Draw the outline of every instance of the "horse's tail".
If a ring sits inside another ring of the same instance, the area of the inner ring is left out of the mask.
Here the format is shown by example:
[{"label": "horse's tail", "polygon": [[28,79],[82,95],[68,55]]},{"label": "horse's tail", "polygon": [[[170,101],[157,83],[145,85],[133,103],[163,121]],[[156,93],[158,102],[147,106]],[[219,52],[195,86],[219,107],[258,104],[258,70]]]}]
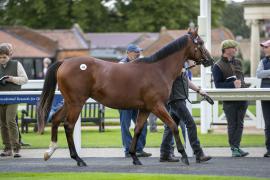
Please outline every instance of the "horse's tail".
[{"label": "horse's tail", "polygon": [[37,112],[38,114],[38,132],[42,134],[44,131],[45,126],[53,100],[57,82],[56,74],[59,67],[62,63],[62,62],[57,61],[51,65],[46,74],[42,92]]}]

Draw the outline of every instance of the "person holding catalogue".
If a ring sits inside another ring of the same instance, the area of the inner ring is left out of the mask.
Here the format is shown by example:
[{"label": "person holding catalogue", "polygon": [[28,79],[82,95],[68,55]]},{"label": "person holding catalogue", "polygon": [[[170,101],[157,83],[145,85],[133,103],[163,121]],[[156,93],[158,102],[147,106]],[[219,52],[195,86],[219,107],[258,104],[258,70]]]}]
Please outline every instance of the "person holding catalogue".
[{"label": "person holding catalogue", "polygon": [[[21,85],[25,84],[28,80],[26,73],[22,65],[19,61],[13,60],[11,58],[13,52],[13,48],[11,44],[7,43],[0,43],[0,77],[2,77],[0,84],[0,91],[18,91],[21,89]],[[4,146],[4,150],[0,155],[2,157],[11,156],[14,154],[14,158],[22,157],[19,153],[21,147],[19,140],[19,133],[16,121],[16,117],[18,104],[0,104],[0,124],[2,141]],[[13,153],[12,152],[13,149]]]},{"label": "person holding catalogue", "polygon": [[[213,74],[214,81],[216,88],[232,88],[230,89],[239,88],[246,88],[247,86],[244,80],[244,75],[242,69],[242,65],[240,60],[235,58],[237,52],[237,48],[238,44],[235,40],[224,40],[221,45],[222,54],[221,59],[217,61],[214,65],[212,70]],[[244,123],[244,119],[248,105],[248,101],[223,101],[223,108],[228,124],[228,138],[232,153],[232,157],[246,157],[249,153],[244,151],[240,148],[240,144],[242,136]]]}]

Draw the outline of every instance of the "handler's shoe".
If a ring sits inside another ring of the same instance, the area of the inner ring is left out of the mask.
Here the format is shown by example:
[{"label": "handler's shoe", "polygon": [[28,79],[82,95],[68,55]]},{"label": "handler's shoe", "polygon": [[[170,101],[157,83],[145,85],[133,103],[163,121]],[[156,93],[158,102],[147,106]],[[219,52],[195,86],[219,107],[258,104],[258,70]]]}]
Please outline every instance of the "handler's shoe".
[{"label": "handler's shoe", "polygon": [[142,151],[140,152],[136,152],[137,157],[149,157],[153,155],[150,153],[144,152],[146,151]]},{"label": "handler's shoe", "polygon": [[210,156],[206,156],[203,152],[197,155],[196,156],[196,163],[206,162],[212,159],[212,157]]},{"label": "handler's shoe", "polygon": [[242,150],[243,149],[238,148],[239,153],[240,151],[241,157],[245,157],[245,156],[249,155],[249,153]]},{"label": "handler's shoe", "polygon": [[125,153],[125,158],[130,158],[132,156],[128,153]]},{"label": "handler's shoe", "polygon": [[12,156],[12,150],[10,149],[5,148],[1,154],[0,155],[2,157]]},{"label": "handler's shoe", "polygon": [[21,156],[19,153],[19,149],[14,149],[13,153],[14,151],[14,156],[12,157],[16,158],[20,158]]},{"label": "handler's shoe", "polygon": [[179,162],[179,159],[174,156],[172,155],[174,154],[170,154],[168,155],[161,155],[160,158],[160,162]]},{"label": "handler's shoe", "polygon": [[240,153],[238,148],[231,148],[232,153],[232,157],[242,157],[241,153]]},{"label": "handler's shoe", "polygon": [[269,158],[270,158],[270,152],[269,151],[265,153],[264,156],[264,157]]}]

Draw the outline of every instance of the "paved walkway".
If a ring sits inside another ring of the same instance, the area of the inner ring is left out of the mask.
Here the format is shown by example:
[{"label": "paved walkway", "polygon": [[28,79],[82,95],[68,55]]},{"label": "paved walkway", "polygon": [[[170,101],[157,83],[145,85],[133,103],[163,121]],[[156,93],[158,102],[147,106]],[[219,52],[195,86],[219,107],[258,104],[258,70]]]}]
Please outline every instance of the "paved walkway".
[{"label": "paved walkway", "polygon": [[[214,156],[212,160],[208,162],[199,164],[195,162],[195,158],[189,158],[190,166],[186,166],[182,162],[176,163],[159,163],[159,148],[145,148],[145,151],[150,152],[154,155],[150,158],[139,158],[143,164],[142,166],[133,166],[131,158],[123,158],[123,148],[83,148],[80,153],[80,155],[87,164],[89,166],[83,167],[77,167],[75,161],[70,158],[68,149],[57,149],[52,158],[48,161],[43,161],[43,154],[47,149],[21,149],[22,158],[16,158],[11,157],[7,158],[0,158],[0,173],[3,172],[110,172],[133,173],[147,173],[170,174],[185,174],[208,175],[231,176],[259,177],[270,178],[269,167],[270,163],[270,159],[261,157],[265,153],[265,148],[242,148],[250,153],[249,157],[239,158],[232,158],[229,148],[204,148],[205,153]],[[175,153],[178,157],[179,153]]]},{"label": "paved walkway", "polygon": [[[78,167],[73,159],[69,158],[58,158],[54,157],[45,162],[42,158],[4,158],[0,159],[0,173],[5,172],[71,172],[103,172],[101,173],[110,172],[133,173],[146,173],[169,174],[183,174],[206,175],[233,176],[258,177],[270,178],[269,167],[269,159],[260,157],[237,158],[227,157],[213,157],[213,159],[208,162],[198,164],[195,162],[195,158],[189,158],[190,165],[186,167],[182,162],[172,163],[160,163],[158,157],[140,158],[143,165],[141,166],[133,166],[131,158],[115,157],[84,157],[83,159],[87,165],[86,167]],[[95,156],[101,156],[103,152],[96,151],[91,153],[96,153]],[[113,151],[106,151],[106,155],[109,152],[113,152],[116,150],[109,149]],[[152,149],[146,149],[150,151]]]},{"label": "paved walkway", "polygon": [[[123,149],[121,148],[82,148],[80,152],[80,156],[83,157],[124,157]],[[212,156],[217,157],[231,157],[231,152],[229,148],[203,148],[205,153]],[[43,158],[43,154],[48,149],[22,149],[21,152],[22,158]],[[262,147],[253,147],[251,148],[243,148],[244,150],[249,152],[251,154],[247,157],[262,157],[266,150]],[[70,157],[68,149],[57,149],[53,155],[53,157],[60,158],[68,158]],[[159,148],[145,148],[145,151],[148,152],[152,153],[152,157],[159,157],[160,153],[159,152]],[[176,150],[175,153],[178,156],[179,153]]]},{"label": "paved walkway", "polygon": [[[270,178],[269,167],[270,163],[270,159],[262,157],[265,152],[265,147],[256,147],[242,148],[251,154],[247,157],[243,158],[232,158],[230,149],[227,147],[213,148],[203,148],[205,153],[213,157],[211,161],[199,164],[195,163],[195,158],[189,158],[190,162],[190,166],[185,166],[182,162],[176,163],[159,163],[159,148],[145,148],[145,151],[152,153],[152,158],[140,158],[140,159],[144,166],[133,166],[131,158],[124,158],[123,148],[82,148],[79,153],[80,157],[87,163],[88,167],[77,167],[75,161],[70,158],[69,150],[66,148],[57,149],[50,160],[45,162],[43,159],[43,154],[48,149],[22,149],[21,152],[22,158],[16,158],[11,157],[5,158],[0,158],[0,173],[3,172],[111,172],[134,173],[182,174],[210,175],[231,176],[259,177]],[[254,128],[245,128],[244,133],[259,134],[263,134],[263,130],[254,130]],[[214,133],[226,133],[226,127],[218,126],[220,127],[214,129]],[[178,152],[175,151],[176,156],[180,156]],[[85,127],[88,128],[97,128],[95,127]],[[118,127],[109,127],[112,128],[120,128]]]}]

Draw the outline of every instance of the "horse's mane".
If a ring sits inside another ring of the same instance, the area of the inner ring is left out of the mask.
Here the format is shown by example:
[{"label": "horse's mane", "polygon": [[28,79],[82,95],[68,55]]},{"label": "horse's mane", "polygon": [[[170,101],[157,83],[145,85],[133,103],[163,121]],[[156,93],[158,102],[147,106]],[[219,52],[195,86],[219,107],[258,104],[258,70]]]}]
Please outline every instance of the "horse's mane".
[{"label": "horse's mane", "polygon": [[170,55],[180,50],[184,47],[185,47],[188,41],[188,35],[185,35],[173,41],[152,55],[147,57],[140,58],[133,62],[144,62],[151,63],[156,62],[163,59],[169,55]]}]

